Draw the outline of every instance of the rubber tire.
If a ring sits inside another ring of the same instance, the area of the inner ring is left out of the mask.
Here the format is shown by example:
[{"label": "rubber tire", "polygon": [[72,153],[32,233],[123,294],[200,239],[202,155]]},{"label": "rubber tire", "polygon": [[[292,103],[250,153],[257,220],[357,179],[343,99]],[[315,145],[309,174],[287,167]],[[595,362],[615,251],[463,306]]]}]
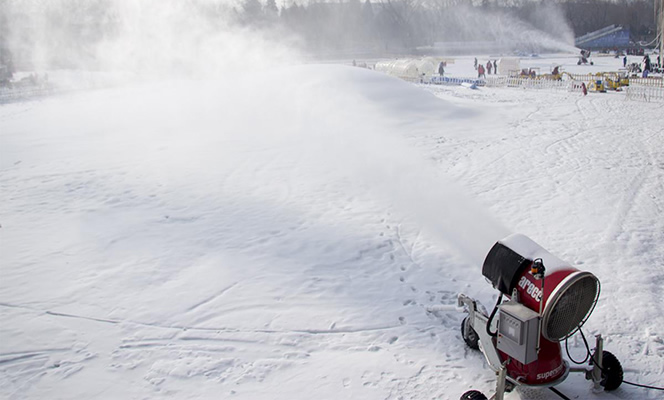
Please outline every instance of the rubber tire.
[{"label": "rubber tire", "polygon": [[605,391],[611,391],[616,389],[623,383],[623,369],[618,359],[611,353],[607,351],[603,351],[602,368],[602,378],[599,385],[603,386]]},{"label": "rubber tire", "polygon": [[475,330],[470,326],[469,321],[467,316],[462,322],[461,327],[461,331],[462,337],[464,341],[471,349],[478,350],[479,348],[479,337]]},{"label": "rubber tire", "polygon": [[461,396],[460,400],[488,400],[486,396],[481,392],[476,390],[471,390],[466,392]]}]

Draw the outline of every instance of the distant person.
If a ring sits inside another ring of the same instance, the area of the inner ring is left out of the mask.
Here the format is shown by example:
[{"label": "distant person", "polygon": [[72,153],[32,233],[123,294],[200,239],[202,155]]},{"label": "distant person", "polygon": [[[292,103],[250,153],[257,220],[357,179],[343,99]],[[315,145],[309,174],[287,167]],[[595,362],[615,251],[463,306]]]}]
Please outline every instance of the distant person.
[{"label": "distant person", "polygon": [[12,79],[15,72],[15,70],[13,60],[11,56],[9,56],[6,63],[7,79],[10,80]]},{"label": "distant person", "polygon": [[493,62],[494,70],[494,74],[497,74],[498,67],[497,64],[497,60],[494,60]]},{"label": "distant person", "polygon": [[626,68],[627,62],[627,56],[624,56],[623,61],[623,67]]},{"label": "distant person", "polygon": [[490,60],[487,63],[486,67],[487,69],[487,73],[490,75],[492,71],[492,64]]},{"label": "distant person", "polygon": [[647,55],[645,55],[644,58],[644,71],[646,70],[650,72],[651,70],[651,61],[649,56]]},{"label": "distant person", "polygon": [[587,88],[585,84],[585,83],[584,81],[581,85],[582,91],[584,96],[588,95],[587,94]]},{"label": "distant person", "polygon": [[445,71],[444,69],[445,63],[442,61],[439,63],[438,72],[441,77],[443,76]]},{"label": "distant person", "polygon": [[478,62],[477,58],[474,58],[474,67],[477,71],[478,67]]},{"label": "distant person", "polygon": [[559,70],[559,66],[555,66],[552,72],[552,75],[556,76],[560,74]]},{"label": "distant person", "polygon": [[481,64],[479,64],[478,67],[478,78],[482,78],[482,77],[486,78],[484,66]]}]

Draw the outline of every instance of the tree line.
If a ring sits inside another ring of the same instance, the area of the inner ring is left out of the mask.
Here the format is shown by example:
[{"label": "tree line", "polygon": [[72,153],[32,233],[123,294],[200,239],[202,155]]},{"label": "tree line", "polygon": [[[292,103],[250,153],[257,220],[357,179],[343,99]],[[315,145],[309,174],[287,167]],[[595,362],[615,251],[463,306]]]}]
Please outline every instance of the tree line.
[{"label": "tree line", "polygon": [[[316,54],[333,56],[368,55],[381,56],[409,52],[441,42],[495,41],[504,38],[514,41],[525,37],[537,41],[539,36],[571,44],[574,37],[613,24],[619,24],[629,28],[636,40],[647,40],[653,38],[656,26],[652,0],[539,0],[277,0],[237,0],[236,4],[223,0],[182,0],[167,2],[96,0],[1,0],[0,5],[0,59],[32,52],[39,45],[59,48],[60,63],[65,63],[75,55],[80,58],[101,42],[128,27],[126,8],[127,3],[158,16],[169,5],[184,20],[183,14],[195,16],[214,29],[240,28],[265,31],[278,38],[285,38]],[[165,26],[164,29],[187,29],[189,25],[183,26]]]},{"label": "tree line", "polygon": [[[277,7],[273,0],[269,0],[263,8],[265,16],[255,15],[248,19],[253,23],[264,18],[296,33],[303,38],[310,51],[367,51],[376,52],[410,50],[420,46],[431,46],[438,42],[493,41],[503,36],[528,35],[539,29],[552,38],[569,41],[574,38],[612,24],[621,25],[630,29],[633,38],[639,42],[653,39],[656,29],[656,24],[652,1],[644,0],[611,1],[603,0],[552,1],[502,0],[372,0],[349,0],[342,2],[303,1]],[[258,9],[258,0],[245,0],[245,4],[253,4],[250,9]],[[238,11],[244,13],[244,7]]]}]

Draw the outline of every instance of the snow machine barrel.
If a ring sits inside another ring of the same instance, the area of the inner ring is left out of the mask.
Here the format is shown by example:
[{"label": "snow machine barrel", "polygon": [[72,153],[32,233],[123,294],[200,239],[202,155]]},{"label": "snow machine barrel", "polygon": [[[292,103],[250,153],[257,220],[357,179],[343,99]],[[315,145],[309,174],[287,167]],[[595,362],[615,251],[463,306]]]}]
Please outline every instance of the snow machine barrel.
[{"label": "snow machine barrel", "polygon": [[[555,342],[563,340],[577,331],[584,323],[594,308],[599,295],[599,280],[590,272],[580,271],[554,256],[526,236],[519,234],[514,234],[494,244],[484,261],[482,273],[496,289],[511,298],[516,290],[518,302],[536,312],[541,312],[542,324],[542,335],[547,339]],[[540,261],[547,268],[542,279],[537,279],[531,272],[531,267]]]}]

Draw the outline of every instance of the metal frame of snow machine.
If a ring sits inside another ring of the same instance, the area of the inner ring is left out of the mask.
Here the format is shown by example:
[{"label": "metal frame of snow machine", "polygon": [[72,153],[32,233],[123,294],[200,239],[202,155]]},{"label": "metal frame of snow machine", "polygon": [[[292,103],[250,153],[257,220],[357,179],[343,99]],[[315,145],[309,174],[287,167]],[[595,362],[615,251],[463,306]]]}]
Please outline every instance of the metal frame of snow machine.
[{"label": "metal frame of snow machine", "polygon": [[[490,367],[496,374],[496,384],[495,393],[491,396],[491,400],[503,400],[505,393],[510,392],[517,386],[540,388],[549,388],[562,398],[567,398],[553,387],[565,381],[570,372],[580,372],[585,374],[585,378],[593,382],[595,390],[601,390],[603,385],[608,390],[606,379],[606,375],[602,373],[604,369],[603,356],[610,353],[603,351],[603,339],[601,335],[596,335],[596,345],[595,356],[591,357],[588,365],[576,367],[571,367],[567,361],[563,361],[564,371],[557,379],[543,384],[527,384],[511,377],[507,373],[507,364],[509,360],[503,360],[496,346],[496,341],[488,332],[488,328],[495,330],[497,323],[494,319],[490,322],[492,326],[488,327],[490,318],[482,305],[475,300],[463,294],[458,295],[458,306],[463,308],[468,315],[463,321],[461,329],[463,339],[469,347],[481,350],[485,357]],[[476,390],[469,390],[461,396],[461,400],[486,400],[487,398],[484,394]],[[622,370],[620,380],[622,382]]]}]

